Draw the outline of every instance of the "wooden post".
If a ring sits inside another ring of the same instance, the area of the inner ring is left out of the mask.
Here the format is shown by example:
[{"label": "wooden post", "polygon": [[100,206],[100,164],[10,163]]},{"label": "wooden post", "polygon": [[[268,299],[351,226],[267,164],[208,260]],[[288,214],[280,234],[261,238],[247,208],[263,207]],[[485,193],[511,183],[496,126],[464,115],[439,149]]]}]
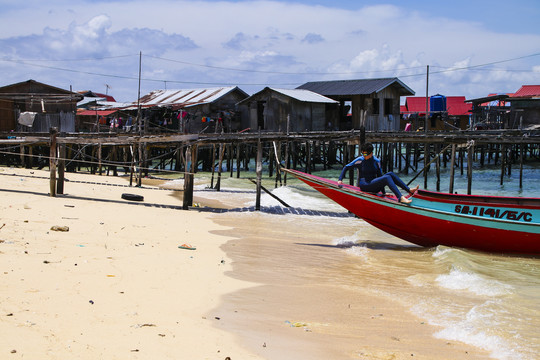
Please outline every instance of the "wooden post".
[{"label": "wooden post", "polygon": [[227,164],[229,172],[229,175],[232,179],[234,171],[233,168],[233,157],[234,155],[232,149],[233,149],[232,144],[233,143],[231,143],[227,145],[227,149],[228,155],[227,159]]},{"label": "wooden post", "polygon": [[280,161],[281,155],[281,142],[277,142],[277,146],[275,141],[274,143],[273,141],[274,152],[276,159],[275,158],[276,164],[276,171],[275,184],[275,188],[279,187],[278,186],[278,181],[281,187],[282,184],[281,175],[281,165]]},{"label": "wooden post", "polygon": [[424,148],[424,189],[427,189],[428,187],[428,175],[429,170],[430,150],[430,145],[429,143],[425,143]]},{"label": "wooden post", "polygon": [[66,145],[64,144],[60,144],[59,147],[58,171],[57,192],[57,194],[64,194],[64,179],[65,167]]},{"label": "wooden post", "polygon": [[259,137],[257,145],[256,168],[256,200],[255,209],[256,211],[260,211],[261,192],[262,164],[262,145],[260,137]]},{"label": "wooden post", "polygon": [[505,170],[506,162],[506,145],[501,145],[501,170],[500,181],[500,185],[503,185],[504,179]]},{"label": "wooden post", "polygon": [[131,158],[130,175],[130,188],[133,184],[133,179],[135,162],[134,153],[134,146],[132,143],[130,146]]},{"label": "wooden post", "polygon": [[192,146],[186,146],[186,159],[184,179],[183,209],[187,211],[191,205],[192,207],[193,201],[193,187],[192,154]]},{"label": "wooden post", "polygon": [[102,173],[102,145],[100,142],[98,145],[98,173],[101,177]]},{"label": "wooden post", "polygon": [[214,184],[215,166],[215,144],[212,145],[212,146],[211,167],[212,165],[211,176],[211,181],[210,188],[214,188]]},{"label": "wooden post", "polygon": [[[354,150],[354,146],[353,145],[349,145],[348,147],[347,145],[347,160],[345,160],[345,164],[347,164],[354,160],[355,158]],[[354,186],[354,170],[355,169],[351,168],[349,170],[349,185]]]},{"label": "wooden post", "polygon": [[25,156],[25,146],[23,145],[21,145],[19,146],[20,150],[20,160],[21,168],[25,168],[26,161]]},{"label": "wooden post", "polygon": [[453,193],[454,191],[454,178],[455,170],[456,150],[456,144],[452,144],[450,167],[450,178],[449,189],[449,193]]},{"label": "wooden post", "polygon": [[239,142],[236,146],[236,163],[237,173],[236,177],[239,178],[240,178],[240,171],[241,163],[240,158],[241,148]]},{"label": "wooden post", "polygon": [[27,168],[30,169],[33,167],[34,160],[33,157],[33,146],[30,145],[28,151]]},{"label": "wooden post", "polygon": [[411,144],[409,143],[406,144],[405,161],[405,174],[407,174],[409,173],[409,169],[411,165],[410,162],[411,148]]},{"label": "wooden post", "polygon": [[473,167],[474,146],[475,145],[470,145],[468,149],[467,162],[467,175],[468,181],[467,194],[471,196],[472,190],[472,175],[473,171],[472,167]]},{"label": "wooden post", "polygon": [[225,147],[223,143],[221,143],[219,147],[219,151],[218,168],[218,176],[215,189],[218,191],[220,191],[221,179],[222,169],[222,165],[225,149]]},{"label": "wooden post", "polygon": [[440,158],[440,156],[439,152],[440,148],[441,147],[437,146],[437,150],[436,169],[436,191],[439,192],[440,192],[441,173],[441,169],[440,162],[441,164]]},{"label": "wooden post", "polygon": [[[289,152],[289,143],[287,140],[285,143],[285,167],[288,169],[290,165]],[[287,172],[285,172],[283,177],[284,185],[285,186],[287,186]]]},{"label": "wooden post", "polygon": [[519,188],[522,189],[523,185],[523,167],[524,149],[524,145],[522,142],[520,145],[520,173]]},{"label": "wooden post", "polygon": [[306,168],[305,172],[309,174],[311,174],[311,145],[309,140],[307,141],[306,142]]},{"label": "wooden post", "polygon": [[50,128],[50,159],[49,163],[50,167],[50,197],[56,197],[56,161],[57,145],[56,141],[57,135],[57,128]]},{"label": "wooden post", "polygon": [[142,177],[143,157],[143,143],[142,143],[139,138],[138,155],[138,164],[139,168],[138,169],[137,185],[139,188],[142,184]]}]

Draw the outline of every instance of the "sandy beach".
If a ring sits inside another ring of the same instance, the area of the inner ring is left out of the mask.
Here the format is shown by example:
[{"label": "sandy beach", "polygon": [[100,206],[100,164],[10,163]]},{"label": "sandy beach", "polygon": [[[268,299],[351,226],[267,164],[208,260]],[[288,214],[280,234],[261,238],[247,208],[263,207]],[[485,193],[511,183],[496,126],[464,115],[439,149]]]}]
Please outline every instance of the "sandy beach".
[{"label": "sandy beach", "polygon": [[[368,291],[370,281],[377,281],[373,274],[348,274],[355,280],[346,286],[335,286],[332,276],[355,260],[327,241],[340,230],[328,228],[315,237],[305,235],[313,223],[300,221],[294,216],[287,217],[256,213],[215,213],[172,209],[182,204],[177,193],[148,185],[143,188],[128,188],[126,178],[66,173],[65,195],[49,197],[48,171],[0,168],[0,253],[1,263],[0,358],[25,359],[262,359],[489,359],[488,355],[478,348],[434,338],[435,329],[411,314],[400,301]],[[144,203],[135,203],[120,198],[123,193],[144,195]],[[203,206],[216,201],[208,201],[196,193],[196,200]],[[191,244],[196,250],[178,249],[181,244]],[[343,232],[347,232],[345,220],[340,220]]]},{"label": "sandy beach", "polygon": [[[0,359],[193,359],[258,358],[239,346],[233,335],[215,327],[221,315],[213,312],[223,295],[252,285],[223,275],[231,268],[231,263],[219,247],[229,239],[207,232],[220,228],[203,213],[134,205],[120,198],[123,192],[144,195],[144,203],[179,205],[178,198],[171,196],[171,191],[118,187],[126,185],[126,179],[70,173],[66,175],[65,195],[54,198],[48,196],[48,171],[0,168],[1,193],[0,218],[1,295],[0,326]],[[185,250],[177,247],[185,243],[195,246],[197,250]],[[53,226],[68,227],[69,231],[52,231]],[[87,182],[96,182],[109,185],[91,184]]]}]

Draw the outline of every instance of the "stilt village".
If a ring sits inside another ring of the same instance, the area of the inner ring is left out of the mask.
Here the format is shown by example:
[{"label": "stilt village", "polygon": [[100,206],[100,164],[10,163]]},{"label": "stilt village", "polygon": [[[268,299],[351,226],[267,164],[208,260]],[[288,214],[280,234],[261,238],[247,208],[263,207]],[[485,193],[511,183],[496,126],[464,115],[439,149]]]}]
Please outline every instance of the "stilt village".
[{"label": "stilt village", "polygon": [[[487,94],[484,98],[466,99],[462,96],[419,96],[398,78],[368,79],[310,82],[293,89],[265,88],[252,96],[237,87],[172,90],[156,90],[131,103],[117,103],[111,95],[92,92],[67,90],[30,80],[0,88],[0,165],[31,168],[50,168],[50,196],[64,193],[65,172],[87,171],[101,175],[116,176],[120,173],[130,176],[130,186],[141,186],[141,179],[154,173],[173,172],[184,174],[183,209],[192,207],[194,177],[201,171],[212,173],[212,188],[219,192],[222,176],[250,178],[246,173],[251,170],[259,208],[262,177],[275,178],[275,186],[287,185],[287,178],[279,169],[283,167],[308,172],[341,168],[359,154],[360,145],[366,142],[373,143],[384,170],[411,175],[423,180],[426,189],[428,177],[436,177],[436,191],[453,192],[454,172],[467,172],[469,195],[473,190],[473,163],[482,167],[489,164],[499,166],[501,183],[514,172],[519,172],[520,188],[523,182],[523,164],[540,161],[540,85],[525,85],[509,94]],[[440,174],[442,167],[450,169],[450,184],[441,186]],[[351,172],[347,181],[353,182],[354,176]]]}]

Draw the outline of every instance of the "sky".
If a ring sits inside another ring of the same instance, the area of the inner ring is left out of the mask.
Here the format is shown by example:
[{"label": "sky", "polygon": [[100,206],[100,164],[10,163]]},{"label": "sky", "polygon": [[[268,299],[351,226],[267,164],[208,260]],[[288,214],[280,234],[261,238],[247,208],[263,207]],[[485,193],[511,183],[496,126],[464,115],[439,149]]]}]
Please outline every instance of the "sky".
[{"label": "sky", "polygon": [[523,85],[540,85],[540,0],[491,1],[473,0],[432,1],[292,0],[201,0],[193,1],[171,0],[136,1],[130,0],[0,0],[0,87],[31,79],[63,89],[76,91],[89,90],[114,96],[117,101],[132,102],[151,91],[161,89],[184,89],[237,86],[250,95],[267,87],[291,89],[309,81],[397,77],[419,96],[431,95],[464,96],[468,99],[483,97],[493,93],[514,93]]}]

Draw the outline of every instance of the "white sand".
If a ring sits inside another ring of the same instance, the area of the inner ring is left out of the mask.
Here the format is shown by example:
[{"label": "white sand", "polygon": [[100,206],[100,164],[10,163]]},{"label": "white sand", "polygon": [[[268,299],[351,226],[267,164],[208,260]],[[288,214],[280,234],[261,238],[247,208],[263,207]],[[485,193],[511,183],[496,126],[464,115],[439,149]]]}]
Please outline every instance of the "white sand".
[{"label": "white sand", "polygon": [[[214,326],[220,321],[220,314],[213,312],[223,295],[252,285],[226,276],[223,272],[231,270],[230,263],[220,247],[228,238],[210,234],[208,230],[222,228],[208,219],[208,215],[203,213],[134,205],[120,198],[122,193],[136,193],[144,196],[146,203],[181,205],[178,197],[172,196],[170,191],[78,183],[72,180],[127,185],[126,179],[66,173],[65,196],[49,197],[48,171],[0,168],[0,271],[0,359],[226,359],[259,359],[238,344],[234,336]],[[68,232],[51,231],[51,226],[68,226]],[[183,242],[195,246],[196,250],[178,249]]]}]

